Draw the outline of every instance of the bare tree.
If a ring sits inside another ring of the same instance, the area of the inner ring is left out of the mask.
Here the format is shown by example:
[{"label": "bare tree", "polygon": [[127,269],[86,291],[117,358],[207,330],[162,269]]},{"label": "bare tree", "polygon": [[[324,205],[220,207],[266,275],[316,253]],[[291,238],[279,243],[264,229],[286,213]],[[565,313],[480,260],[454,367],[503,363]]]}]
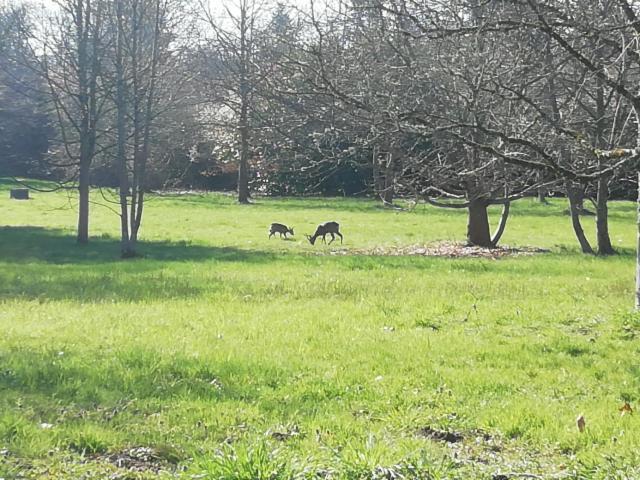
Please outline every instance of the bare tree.
[{"label": "bare tree", "polygon": [[38,59],[40,72],[49,88],[49,98],[56,117],[62,146],[67,158],[67,163],[62,165],[76,167],[79,196],[77,242],[83,244],[89,240],[89,216],[91,172],[91,165],[99,151],[100,127],[108,107],[107,101],[110,85],[103,79],[103,60],[105,48],[104,5],[103,0],[59,0],[55,11],[49,15],[38,29],[33,30],[32,45],[33,58]]},{"label": "bare tree", "polygon": [[115,49],[113,57],[113,70],[115,75],[116,147],[115,163],[119,178],[119,197],[121,228],[121,254],[124,258],[135,256],[144,207],[147,167],[151,150],[152,133],[161,110],[170,108],[166,97],[178,95],[175,90],[166,91],[177,86],[175,70],[178,62],[178,54],[170,48],[175,41],[174,28],[176,5],[167,0],[116,0],[112,26],[115,33]]},{"label": "bare tree", "polygon": [[[564,178],[583,189],[588,185],[598,183],[598,251],[604,255],[612,252],[607,230],[606,187],[611,176],[635,154],[635,149],[617,148],[627,137],[629,123],[622,120],[633,104],[620,90],[633,67],[621,69],[620,53],[628,51],[615,37],[620,25],[620,7],[612,1],[568,11],[555,7],[549,2],[450,2],[446,5],[434,2],[374,1],[369,6],[405,20],[405,32],[410,42],[423,46],[420,51],[429,51],[429,45],[437,45],[439,54],[426,63],[423,58],[409,56],[413,61],[413,72],[419,71],[425,78],[431,78],[438,91],[434,97],[439,107],[436,111],[418,103],[412,108],[407,104],[398,116],[409,128],[419,126],[427,137],[437,131],[444,131],[472,152],[476,159],[468,171],[489,168],[497,160],[527,171],[538,171],[538,178]],[[576,208],[572,208],[575,231],[585,252],[593,251],[582,230]],[[603,74],[605,65],[614,73],[618,86]],[[601,26],[604,11],[612,21]],[[569,197],[575,204],[580,198],[571,191]],[[410,88],[408,84],[400,82],[397,86],[404,91]],[[604,146],[605,131],[610,141]]]},{"label": "bare tree", "polygon": [[[219,124],[221,118],[229,117],[224,110],[232,112],[232,124],[237,133],[238,170],[238,202],[247,204],[250,198],[249,183],[249,162],[252,156],[251,140],[253,119],[251,115],[252,104],[259,77],[256,66],[256,60],[263,18],[266,18],[266,5],[264,1],[248,0],[237,0],[233,2],[224,2],[220,12],[212,10],[210,4],[200,4],[206,21],[205,36],[206,40],[203,46],[203,54],[208,59],[204,63],[204,80],[212,107],[220,109],[217,116]],[[231,124],[228,120],[223,120],[227,125]]]},{"label": "bare tree", "polygon": [[[569,55],[603,86],[617,94],[627,102],[635,118],[636,125],[640,125],[640,95],[637,90],[629,87],[629,78],[636,78],[640,70],[640,57],[637,52],[638,35],[640,34],[640,21],[637,3],[621,0],[606,2],[608,15],[604,18],[594,9],[573,9],[566,5],[559,5],[554,2],[527,0],[523,2],[530,10],[531,23],[550,37],[557,46]],[[606,149],[596,149],[594,153],[601,161],[635,159],[640,155],[640,128],[639,126],[631,145],[621,145],[615,143]],[[640,309],[640,215],[639,217],[637,270],[636,309]],[[594,56],[591,51],[593,45],[590,39],[595,39],[608,48],[611,54],[607,56],[600,55]],[[617,141],[624,142],[627,138],[616,138]],[[572,25],[569,30],[561,25]],[[638,176],[640,186],[640,172]]]}]

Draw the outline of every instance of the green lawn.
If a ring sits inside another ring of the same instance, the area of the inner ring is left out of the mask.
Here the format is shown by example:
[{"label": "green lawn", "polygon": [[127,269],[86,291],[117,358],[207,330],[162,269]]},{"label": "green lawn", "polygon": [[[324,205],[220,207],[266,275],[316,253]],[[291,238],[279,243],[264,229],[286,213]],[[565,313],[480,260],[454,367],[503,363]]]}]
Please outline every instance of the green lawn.
[{"label": "green lawn", "polygon": [[[149,197],[142,231],[144,259],[118,260],[118,219],[98,192],[94,196],[90,245],[81,248],[74,243],[75,203],[73,192],[33,193],[30,201],[9,201],[6,181],[0,188],[0,478],[68,479],[139,478],[273,479],[522,478],[631,478],[640,478],[640,427],[637,414],[619,414],[624,401],[640,407],[640,316],[632,314],[634,291],[634,205],[630,202],[611,202],[611,238],[622,254],[609,258],[591,258],[578,253],[563,200],[542,206],[525,199],[515,205],[503,241],[505,245],[544,247],[551,253],[494,260],[329,254],[334,251],[465,239],[465,213],[421,206],[409,211],[388,211],[366,199],[257,199],[252,206],[236,205],[233,197],[217,194]],[[302,235],[327,219],[340,222],[345,245],[309,245]],[[294,226],[294,240],[267,239],[267,228],[273,220]],[[575,424],[577,415],[584,414],[587,431],[580,433]],[[590,234],[594,220],[585,218]]]}]

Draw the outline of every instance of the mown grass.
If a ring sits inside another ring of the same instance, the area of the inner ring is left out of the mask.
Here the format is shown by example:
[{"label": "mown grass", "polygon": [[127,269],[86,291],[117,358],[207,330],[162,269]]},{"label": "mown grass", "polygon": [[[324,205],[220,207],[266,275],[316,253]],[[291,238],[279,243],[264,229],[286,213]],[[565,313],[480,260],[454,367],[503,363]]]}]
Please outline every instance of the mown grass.
[{"label": "mown grass", "polygon": [[[0,478],[149,478],[157,476],[212,479],[387,478],[496,478],[500,475],[534,474],[547,478],[638,478],[640,429],[636,415],[621,415],[618,409],[626,400],[635,408],[640,398],[639,317],[632,313],[634,281],[634,204],[612,202],[612,239],[622,254],[605,259],[578,254],[562,200],[544,206],[525,200],[515,205],[503,243],[548,248],[550,254],[497,260],[330,255],[341,246],[309,245],[303,237],[320,221],[339,220],[348,249],[464,239],[465,214],[422,206],[403,212],[385,210],[365,199],[257,199],[253,205],[238,206],[232,197],[218,194],[150,197],[143,225],[142,259],[118,260],[118,218],[105,206],[92,207],[92,244],[82,248],[74,244],[75,204],[66,192],[34,193],[31,201],[9,201],[5,182],[0,193]],[[151,447],[155,460],[137,472],[119,468],[114,458],[134,447]],[[295,226],[295,240],[267,239],[267,226],[274,220]],[[464,440],[452,444],[429,436],[431,430],[459,433]],[[587,431],[579,433],[574,422],[579,413],[586,417]]]}]

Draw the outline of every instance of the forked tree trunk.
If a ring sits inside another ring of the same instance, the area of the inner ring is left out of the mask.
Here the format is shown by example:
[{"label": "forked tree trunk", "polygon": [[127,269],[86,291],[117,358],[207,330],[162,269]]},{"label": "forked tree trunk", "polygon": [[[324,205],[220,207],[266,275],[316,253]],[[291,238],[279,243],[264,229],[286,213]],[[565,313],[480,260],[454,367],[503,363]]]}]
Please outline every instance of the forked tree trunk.
[{"label": "forked tree trunk", "polygon": [[482,247],[489,248],[493,247],[490,231],[488,215],[487,209],[488,205],[484,199],[474,199],[469,203],[468,212],[467,239],[468,244]]},{"label": "forked tree trunk", "polygon": [[570,206],[570,212],[573,228],[583,253],[594,254],[594,252],[583,230],[580,219],[580,209],[579,211],[580,200],[583,196],[581,191],[574,187],[567,185],[567,194]]}]

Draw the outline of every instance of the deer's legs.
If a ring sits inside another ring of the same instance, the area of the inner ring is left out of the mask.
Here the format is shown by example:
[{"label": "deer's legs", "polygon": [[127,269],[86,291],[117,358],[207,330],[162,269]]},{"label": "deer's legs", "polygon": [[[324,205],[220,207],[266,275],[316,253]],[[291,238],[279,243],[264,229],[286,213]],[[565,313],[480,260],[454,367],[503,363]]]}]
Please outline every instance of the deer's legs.
[{"label": "deer's legs", "polygon": [[328,243],[330,244],[335,240],[335,236],[334,233],[331,232],[330,234],[332,238],[330,242]]},{"label": "deer's legs", "polygon": [[336,232],[336,234],[340,237],[341,241],[341,245],[343,242],[343,236],[340,232]]}]

